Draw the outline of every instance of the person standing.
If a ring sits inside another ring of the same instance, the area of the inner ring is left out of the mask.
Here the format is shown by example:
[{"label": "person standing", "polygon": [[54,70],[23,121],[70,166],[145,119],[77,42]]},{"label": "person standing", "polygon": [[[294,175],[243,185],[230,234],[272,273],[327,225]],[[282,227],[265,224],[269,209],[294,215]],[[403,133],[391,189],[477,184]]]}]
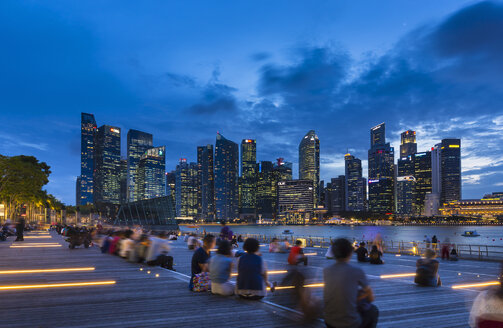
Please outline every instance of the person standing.
[{"label": "person standing", "polygon": [[227,226],[225,221],[222,221],[221,223],[222,227],[220,233],[220,239],[223,240],[230,240],[229,236],[232,236],[229,227]]},{"label": "person standing", "polygon": [[15,241],[24,241],[24,236],[25,222],[24,218],[20,218],[16,226],[16,233],[17,237]]},{"label": "person standing", "polygon": [[189,285],[189,288],[192,292],[194,284],[194,277],[198,274],[204,272],[208,272],[208,262],[211,255],[210,250],[215,247],[216,242],[214,235],[206,235],[203,239],[203,246],[197,249],[194,253],[192,257],[191,266],[191,277]]},{"label": "person standing", "polygon": [[425,240],[424,241],[426,245],[426,248],[430,248],[431,245],[431,241],[427,235],[424,236]]},{"label": "person standing", "polygon": [[447,236],[444,241],[442,245],[441,252],[441,256],[442,260],[446,259],[449,260],[450,242],[450,240]]},{"label": "person standing", "polygon": [[[332,248],[336,262],[323,270],[324,282],[324,289],[323,293],[324,301],[324,312],[325,322],[328,328],[353,328],[357,327],[364,328],[375,328],[377,325],[379,312],[376,306],[371,303],[374,299],[373,293],[367,281],[365,273],[359,268],[349,264],[353,251],[353,247],[350,241],[344,238],[340,238],[334,241]],[[358,306],[362,304],[366,306]]]}]

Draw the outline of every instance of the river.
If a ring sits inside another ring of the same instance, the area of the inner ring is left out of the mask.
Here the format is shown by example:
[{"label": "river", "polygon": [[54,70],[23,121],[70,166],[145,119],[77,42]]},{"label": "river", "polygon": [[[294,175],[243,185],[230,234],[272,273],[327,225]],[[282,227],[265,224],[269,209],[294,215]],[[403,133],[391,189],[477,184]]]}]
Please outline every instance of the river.
[{"label": "river", "polygon": [[[343,237],[360,240],[362,239],[369,240],[373,239],[379,232],[385,240],[402,241],[423,241],[426,234],[430,239],[435,234],[440,242],[447,238],[453,243],[479,245],[503,246],[503,226],[353,226],[270,226],[248,225],[231,225],[230,228],[235,234],[250,234],[279,235],[286,229],[288,229],[298,236],[327,237]],[[221,227],[217,225],[200,225],[199,231],[205,230],[209,232],[219,232]],[[460,235],[467,230],[475,230],[481,235],[478,237],[464,237]],[[180,226],[180,230],[190,232],[196,229],[185,226]]]}]

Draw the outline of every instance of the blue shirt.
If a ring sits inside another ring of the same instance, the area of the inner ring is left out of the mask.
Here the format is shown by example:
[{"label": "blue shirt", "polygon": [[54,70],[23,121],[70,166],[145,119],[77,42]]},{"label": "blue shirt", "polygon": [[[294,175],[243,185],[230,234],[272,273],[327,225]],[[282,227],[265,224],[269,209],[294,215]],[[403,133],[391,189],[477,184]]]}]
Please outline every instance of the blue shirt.
[{"label": "blue shirt", "polygon": [[228,281],[230,277],[231,273],[232,258],[219,254],[217,254],[211,258],[209,266],[210,276],[211,281],[217,283],[224,283]]}]

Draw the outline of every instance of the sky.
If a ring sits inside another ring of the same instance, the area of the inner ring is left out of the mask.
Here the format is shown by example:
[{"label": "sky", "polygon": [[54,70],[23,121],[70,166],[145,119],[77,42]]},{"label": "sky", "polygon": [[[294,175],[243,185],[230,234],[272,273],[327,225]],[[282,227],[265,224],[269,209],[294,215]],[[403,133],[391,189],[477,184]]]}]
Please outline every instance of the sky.
[{"label": "sky", "polygon": [[52,174],[46,189],[67,204],[75,204],[75,179],[80,173],[80,112],[94,113],[98,126],[105,124],[121,127],[123,136],[122,154],[126,155],[125,138],[128,128],[153,133],[155,146],[166,145],[167,171],[173,170],[181,157],[196,162],[196,146],[215,143],[216,131],[237,143],[246,138],[257,139],[257,160],[273,160],[279,157],[294,163],[294,179],[298,169],[298,144],[309,130],[314,129],[320,138],[321,158],[321,177],[325,181],[344,173],[344,154],[348,151],[362,159],[366,176],[370,128],[385,121],[387,138],[399,153],[399,133],[408,129],[416,130],[419,151],[427,150],[444,138],[462,138],[463,198],[478,198],[503,188],[503,2],[436,0],[410,1],[397,0],[289,1],[45,1],[6,0],[0,2],[0,155],[33,155],[52,166]]}]

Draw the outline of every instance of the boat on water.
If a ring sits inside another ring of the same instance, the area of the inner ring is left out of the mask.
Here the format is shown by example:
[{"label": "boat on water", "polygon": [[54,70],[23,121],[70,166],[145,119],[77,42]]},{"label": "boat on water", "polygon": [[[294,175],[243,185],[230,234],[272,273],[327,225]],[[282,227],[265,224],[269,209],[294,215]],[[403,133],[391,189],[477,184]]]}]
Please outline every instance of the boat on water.
[{"label": "boat on water", "polygon": [[475,230],[471,231],[466,231],[462,234],[461,235],[461,236],[466,237],[477,237],[481,235]]},{"label": "boat on water", "polygon": [[283,234],[287,234],[290,235],[294,233],[288,229],[285,230],[281,233]]}]

